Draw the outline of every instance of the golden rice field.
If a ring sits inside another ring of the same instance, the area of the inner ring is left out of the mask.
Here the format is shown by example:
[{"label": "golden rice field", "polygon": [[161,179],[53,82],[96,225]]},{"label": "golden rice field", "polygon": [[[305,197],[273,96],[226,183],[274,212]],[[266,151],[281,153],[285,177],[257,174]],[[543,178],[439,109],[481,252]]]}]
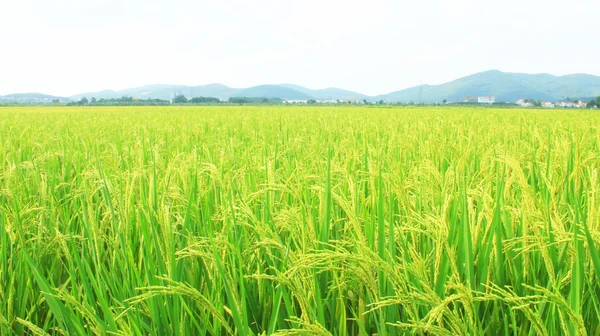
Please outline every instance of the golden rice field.
[{"label": "golden rice field", "polygon": [[285,107],[229,107],[49,108],[0,108],[0,335],[533,335],[600,335],[600,112],[590,111],[453,108]]}]

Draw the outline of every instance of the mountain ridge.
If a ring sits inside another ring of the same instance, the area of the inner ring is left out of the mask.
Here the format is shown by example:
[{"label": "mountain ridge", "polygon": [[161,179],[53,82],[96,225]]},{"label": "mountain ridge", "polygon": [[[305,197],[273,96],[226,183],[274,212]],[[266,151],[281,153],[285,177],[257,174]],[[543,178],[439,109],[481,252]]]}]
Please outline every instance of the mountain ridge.
[{"label": "mountain ridge", "polygon": [[544,73],[532,74],[509,72],[503,72],[499,70],[489,70],[456,79],[452,81],[436,85],[430,85],[416,86],[374,97],[380,100],[405,102],[409,101],[426,103],[439,102],[445,99],[449,101],[463,101],[465,96],[495,96],[497,101],[513,102],[521,98],[530,99],[555,101],[569,98],[588,97],[600,95],[600,77],[588,74],[573,74],[558,76]]},{"label": "mountain ridge", "polygon": [[15,94],[0,96],[0,101],[20,101],[45,102],[56,98],[61,101],[78,100],[83,97],[101,99],[119,98],[123,96],[128,96],[140,99],[171,99],[174,94],[183,94],[189,98],[203,96],[226,100],[232,97],[275,98],[301,100],[360,100],[393,102],[438,103],[445,100],[456,102],[464,101],[465,96],[495,96],[497,101],[513,102],[521,98],[528,99],[555,101],[571,98],[591,97],[600,96],[600,76],[580,73],[557,76],[545,73],[532,74],[512,72],[503,72],[499,70],[489,70],[465,76],[437,85],[420,85],[379,95],[371,96],[357,92],[334,87],[319,89],[310,89],[299,85],[287,83],[258,85],[246,88],[235,88],[219,83],[213,83],[193,86],[187,85],[153,84],[120,90],[106,90],[82,93],[67,97],[61,97],[36,93]]}]

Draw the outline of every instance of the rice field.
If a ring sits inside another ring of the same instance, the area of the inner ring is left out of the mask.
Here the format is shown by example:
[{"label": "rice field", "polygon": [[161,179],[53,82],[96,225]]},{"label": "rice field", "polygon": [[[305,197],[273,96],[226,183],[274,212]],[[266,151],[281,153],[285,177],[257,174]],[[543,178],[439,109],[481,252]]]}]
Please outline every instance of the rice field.
[{"label": "rice field", "polygon": [[562,335],[600,335],[600,112],[481,109],[476,108],[240,107],[38,108],[0,108],[0,335]]}]

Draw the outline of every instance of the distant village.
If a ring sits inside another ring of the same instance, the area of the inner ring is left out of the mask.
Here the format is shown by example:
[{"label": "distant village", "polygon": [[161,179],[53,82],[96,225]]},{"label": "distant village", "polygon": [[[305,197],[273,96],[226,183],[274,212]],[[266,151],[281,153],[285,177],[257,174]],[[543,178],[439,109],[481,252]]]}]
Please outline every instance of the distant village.
[{"label": "distant village", "polygon": [[[26,95],[11,97],[0,97],[0,104],[5,103],[61,104],[72,105],[165,105],[174,104],[178,105],[185,104],[262,104],[305,105],[323,104],[324,105],[343,104],[366,105],[431,105],[431,103],[412,102],[408,103],[400,103],[381,100],[357,99],[296,99],[274,98],[242,97],[231,97],[227,99],[212,97],[201,97],[187,98],[179,89],[171,93],[170,99],[142,99],[138,97],[127,97],[108,99],[101,98],[97,100],[93,97],[89,100],[83,96],[79,101],[43,95],[39,96]],[[470,104],[477,105],[508,105],[529,108],[537,107],[546,108],[593,108],[600,105],[600,97],[587,103],[581,100],[567,98],[563,101],[545,101],[529,99],[520,99],[515,102],[497,101],[495,96],[467,96],[461,101],[449,101],[445,100],[432,105],[459,105]]]},{"label": "distant village", "polygon": [[[578,100],[574,101],[560,102],[552,102],[542,101],[540,106],[546,108],[553,108],[557,107],[570,108],[586,108],[588,104],[585,102]],[[531,107],[535,106],[535,104],[525,99],[521,99],[516,102],[516,104],[522,107]]]},{"label": "distant village", "polygon": [[316,100],[308,99],[283,99],[282,102],[284,104],[308,104],[312,103],[321,104],[336,104],[340,103],[345,104],[360,104],[369,103],[369,102],[357,100],[349,99],[336,100],[332,99]]},{"label": "distant village", "polygon": [[[452,102],[444,100],[442,104],[500,104],[515,105],[526,108],[529,107],[556,108],[587,108],[589,103],[579,100],[573,100],[568,98],[564,101],[553,102],[528,99],[520,99],[515,102],[497,102],[495,96],[466,96],[464,101],[456,102]],[[378,101],[356,100],[349,99],[345,100],[331,100],[333,99],[323,100],[295,99],[283,99],[282,104],[353,104],[387,104],[390,102]]]},{"label": "distant village", "polygon": [[[515,102],[501,102],[503,103],[513,105],[517,105],[521,107],[534,107],[553,108],[557,107],[566,108],[586,108],[588,104],[580,100],[571,100],[556,102],[542,101],[538,101],[526,99],[520,99]],[[383,101],[354,100],[350,99],[346,100],[319,100],[297,99],[283,99],[282,104],[340,104],[384,104]],[[444,101],[443,104],[496,104],[497,103],[495,96],[468,96],[461,102],[450,102]]]},{"label": "distant village", "polygon": [[[546,101],[538,101],[526,99],[520,99],[515,102],[515,104],[521,107],[533,107],[537,106],[545,108],[553,108],[557,107],[566,108],[587,108],[588,103],[584,102],[580,100],[575,100],[567,99],[567,101],[554,102]],[[496,99],[495,96],[466,96],[464,102],[465,103],[492,104],[496,103]]]}]

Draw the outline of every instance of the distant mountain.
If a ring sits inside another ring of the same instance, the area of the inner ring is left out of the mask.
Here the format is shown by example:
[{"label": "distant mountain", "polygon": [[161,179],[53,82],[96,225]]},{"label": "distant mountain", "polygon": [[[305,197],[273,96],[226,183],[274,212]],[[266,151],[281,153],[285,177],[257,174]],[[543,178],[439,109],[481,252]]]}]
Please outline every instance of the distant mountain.
[{"label": "distant mountain", "polygon": [[61,102],[68,101],[68,98],[49,95],[44,94],[40,93],[18,93],[14,94],[11,94],[3,96],[0,96],[0,102],[30,102],[49,103],[57,99]]},{"label": "distant mountain", "polygon": [[554,101],[564,100],[568,97],[572,98],[593,97],[600,96],[600,77],[586,74],[577,74],[562,76],[555,76],[548,74],[531,74],[502,72],[497,69],[478,73],[438,85],[427,85],[417,86],[377,96],[371,96],[338,88],[310,89],[293,84],[260,85],[247,88],[234,88],[221,84],[211,84],[195,86],[160,84],[149,85],[117,91],[109,90],[77,94],[68,98],[51,96],[38,93],[15,94],[0,97],[0,101],[11,102],[49,102],[54,98],[62,101],[79,100],[83,97],[101,99],[119,98],[125,96],[141,99],[171,99],[174,94],[182,94],[188,97],[216,97],[223,100],[234,97],[333,100],[359,100],[395,102],[419,102],[428,103],[441,102],[445,99],[449,101],[459,102],[464,101],[465,96],[495,96],[497,101],[513,102],[521,98]]},{"label": "distant mountain", "polygon": [[260,85],[249,88],[237,91],[234,95],[238,97],[274,98],[291,99],[301,99],[305,100],[312,99],[314,98],[310,95],[295,89],[279,85]]},{"label": "distant mountain", "polygon": [[414,87],[378,96],[374,98],[390,102],[422,102],[427,103],[440,102],[446,99],[450,101],[464,101],[465,96],[495,96],[497,101],[513,102],[521,98],[525,98],[554,101],[578,97],[590,97],[600,95],[600,77],[583,74],[577,74],[562,76],[555,76],[547,74],[537,74],[507,73],[496,70],[492,70],[475,74],[439,85],[426,85]]},{"label": "distant mountain", "polygon": [[92,92],[79,94],[69,97],[73,100],[78,100],[84,97],[107,98],[119,98],[123,96],[130,96],[136,98],[144,99],[148,98],[169,99],[175,94],[179,93],[188,97],[216,97],[222,99],[227,99],[231,97],[285,98],[288,99],[310,99],[311,97],[292,89],[277,85],[261,85],[243,89],[233,88],[220,84],[212,84],[196,86],[168,85],[158,84],[117,91],[108,90],[110,91]]},{"label": "distant mountain", "polygon": [[[174,93],[181,93],[189,98],[202,96],[207,97],[216,97],[222,99],[227,99],[231,97],[274,98],[291,99],[330,99],[328,98],[318,98],[327,94],[317,94],[324,91],[331,89],[319,90],[312,90],[298,86],[292,87],[288,85],[260,85],[248,88],[233,88],[220,84],[212,84],[197,86],[167,85],[158,84],[117,91],[109,90],[97,92],[91,92],[78,94],[70,97],[73,100],[78,100],[84,97],[90,98],[92,97],[109,99],[110,98],[119,98],[125,96],[129,96],[143,99],[147,98],[170,99]],[[348,92],[340,89],[334,89],[343,92]],[[310,93],[317,92],[316,96]],[[336,97],[335,99],[345,99]]]},{"label": "distant mountain", "polygon": [[336,88],[330,88],[313,90],[300,86],[292,84],[279,84],[281,85],[298,91],[306,94],[314,99],[325,100],[358,100],[367,99],[372,98],[366,95],[359,93],[342,89]]},{"label": "distant mountain", "polygon": [[82,93],[69,97],[73,100],[78,100],[84,97],[90,98],[94,97],[98,99],[103,98],[107,99],[118,98],[126,96],[142,99],[152,98],[153,99],[170,99],[173,93],[180,93],[186,96],[191,97],[206,96],[226,99],[239,89],[230,88],[221,84],[212,84],[197,86],[174,85],[162,84],[155,84],[117,91],[109,90],[95,92]]}]

